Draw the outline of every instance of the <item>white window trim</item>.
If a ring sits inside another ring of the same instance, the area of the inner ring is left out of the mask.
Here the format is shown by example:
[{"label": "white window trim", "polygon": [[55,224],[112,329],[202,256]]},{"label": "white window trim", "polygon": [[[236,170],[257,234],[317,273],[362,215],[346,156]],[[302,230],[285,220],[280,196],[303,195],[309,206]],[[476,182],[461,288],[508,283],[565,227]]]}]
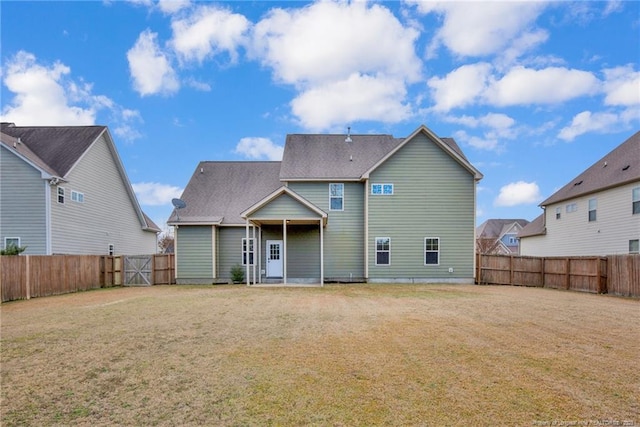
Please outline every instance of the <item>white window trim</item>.
[{"label": "white window trim", "polygon": [[577,204],[578,203],[570,203],[566,205],[566,213],[570,213],[577,212],[578,209]]},{"label": "white window trim", "polygon": [[560,207],[556,207],[555,216],[556,220],[562,219],[561,218],[562,208]]},{"label": "white window trim", "polygon": [[242,238],[241,249],[242,265],[245,266],[247,265],[246,261],[247,259],[248,258],[244,256],[249,254],[253,255],[253,263],[249,264],[250,265],[254,265],[255,263],[255,238],[251,238],[247,239],[250,241],[249,250],[247,254],[246,251],[246,242],[247,238]]},{"label": "white window trim", "polygon": [[[65,204],[66,194],[66,190],[64,187],[58,186],[56,192],[56,199],[58,204]],[[62,196],[62,201],[60,201],[60,197]],[[60,190],[62,190],[62,194],[60,194]]]},{"label": "white window trim", "polygon": [[4,249],[8,249],[8,246],[7,241],[10,240],[17,240],[17,247],[20,248],[21,246],[21,238],[19,237],[5,237],[4,240]]},{"label": "white window trim", "polygon": [[638,242],[639,247],[640,245],[639,239],[632,239],[630,240],[629,241],[629,254],[636,254],[640,253],[640,249],[639,251],[632,251],[631,248],[632,242]]},{"label": "white window trim", "polygon": [[109,245],[108,243],[108,247],[107,254],[110,256],[114,256],[115,254],[115,245],[111,243]]},{"label": "white window trim", "polygon": [[[634,187],[636,188],[632,188],[632,213],[633,215],[637,215],[639,213],[635,213],[634,214],[633,209],[635,203],[640,203],[640,187]],[[636,196],[637,194],[637,198]]]},{"label": "white window trim", "polygon": [[84,203],[84,193],[73,190],[71,192],[71,200],[78,203]]},{"label": "white window trim", "polygon": [[[433,266],[438,266],[440,265],[441,255],[441,247],[440,238],[438,237],[425,237],[424,242],[423,250],[423,254],[424,266],[430,267]],[[428,264],[426,261],[426,253],[428,252],[437,252],[438,255],[438,262],[435,264]],[[427,241],[428,239],[433,240],[437,240],[438,248],[438,250],[436,251],[431,250],[427,251]]]},{"label": "white window trim", "polygon": [[[394,184],[392,183],[373,183],[372,182],[370,192],[371,190],[371,195],[378,196],[384,196],[393,195],[394,193]],[[389,193],[385,193],[384,190],[385,190],[385,186],[390,186],[391,188],[391,192]],[[380,189],[380,193],[375,193],[374,191],[374,187],[379,185]]]},{"label": "white window trim", "polygon": [[[597,198],[592,198],[588,200],[588,222],[593,222],[597,221]],[[591,216],[591,212],[594,212],[594,218],[592,221]],[[592,201],[595,206],[592,209]]]},{"label": "white window trim", "polygon": [[[391,241],[390,237],[375,237],[375,265],[378,266],[391,266]],[[388,263],[386,264],[379,264],[378,261],[378,253],[380,253],[381,252],[388,252]],[[388,250],[379,250],[378,247],[378,240],[382,240],[384,239],[388,240],[388,244],[389,248]]]},{"label": "white window trim", "polygon": [[[345,187],[344,183],[330,183],[329,186],[329,210],[332,211],[344,211],[345,209]],[[341,198],[342,200],[341,209],[333,209],[331,203],[332,198],[339,198],[336,196],[332,196],[331,191],[331,186],[334,185],[341,185],[342,187],[342,194]]]}]

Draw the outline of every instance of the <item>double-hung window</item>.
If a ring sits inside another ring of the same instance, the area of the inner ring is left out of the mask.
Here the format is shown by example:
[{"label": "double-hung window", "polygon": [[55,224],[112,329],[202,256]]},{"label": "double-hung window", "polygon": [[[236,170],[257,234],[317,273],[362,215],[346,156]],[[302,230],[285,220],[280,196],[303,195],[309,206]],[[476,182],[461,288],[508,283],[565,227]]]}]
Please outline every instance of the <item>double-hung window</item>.
[{"label": "double-hung window", "polygon": [[637,187],[632,189],[632,213],[635,214],[640,214],[640,187]]},{"label": "double-hung window", "polygon": [[344,211],[344,183],[329,183],[330,210],[335,211]]},{"label": "double-hung window", "polygon": [[390,265],[390,237],[376,237],[375,241],[376,245],[376,265],[380,265],[382,266],[386,265]]},{"label": "double-hung window", "polygon": [[[249,265],[254,265],[254,240],[256,240],[252,238],[248,239],[244,238],[242,240],[242,265],[247,265],[247,256],[249,261]],[[247,239],[249,241],[249,245],[247,249]]]},{"label": "double-hung window", "polygon": [[425,265],[439,265],[440,240],[438,237],[426,237],[425,240]]},{"label": "double-hung window", "polygon": [[557,220],[561,219],[561,214],[562,208],[560,207],[556,207],[555,213],[556,217]]},{"label": "double-hung window", "polygon": [[632,254],[636,254],[640,253],[640,241],[639,239],[635,239],[633,240],[629,240],[629,253]]},{"label": "double-hung window", "polygon": [[596,217],[597,217],[596,213],[597,209],[597,198],[593,198],[588,200],[588,221],[591,222],[596,221]]},{"label": "double-hung window", "polygon": [[64,204],[65,200],[65,189],[62,187],[57,187],[57,202],[61,204]]}]

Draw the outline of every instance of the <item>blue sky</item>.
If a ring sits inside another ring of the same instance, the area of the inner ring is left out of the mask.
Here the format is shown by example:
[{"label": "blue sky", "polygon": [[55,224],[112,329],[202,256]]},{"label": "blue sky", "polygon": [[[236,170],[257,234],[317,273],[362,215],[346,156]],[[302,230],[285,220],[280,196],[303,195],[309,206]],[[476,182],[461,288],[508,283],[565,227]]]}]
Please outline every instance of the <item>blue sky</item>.
[{"label": "blue sky", "polygon": [[279,160],[287,133],[345,133],[349,125],[353,133],[387,133],[402,138],[423,124],[440,136],[454,137],[472,163],[485,175],[478,188],[477,224],[489,218],[521,218],[532,220],[541,213],[540,202],[640,129],[640,1],[490,2],[287,2],[265,1],[228,2],[136,1],[1,2],[1,119],[21,125],[108,125],[144,211],[163,227],[172,209],[170,199],[179,196],[200,160]]}]

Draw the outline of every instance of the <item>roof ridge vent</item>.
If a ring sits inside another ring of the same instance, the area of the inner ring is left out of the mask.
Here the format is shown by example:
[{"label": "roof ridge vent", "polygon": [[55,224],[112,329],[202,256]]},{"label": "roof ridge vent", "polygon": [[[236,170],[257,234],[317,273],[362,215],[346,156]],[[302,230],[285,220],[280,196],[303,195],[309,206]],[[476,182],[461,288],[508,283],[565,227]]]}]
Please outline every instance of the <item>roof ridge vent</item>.
[{"label": "roof ridge vent", "polygon": [[348,130],[347,135],[345,139],[345,142],[349,143],[353,141],[351,137],[350,127],[348,127],[347,130]]}]

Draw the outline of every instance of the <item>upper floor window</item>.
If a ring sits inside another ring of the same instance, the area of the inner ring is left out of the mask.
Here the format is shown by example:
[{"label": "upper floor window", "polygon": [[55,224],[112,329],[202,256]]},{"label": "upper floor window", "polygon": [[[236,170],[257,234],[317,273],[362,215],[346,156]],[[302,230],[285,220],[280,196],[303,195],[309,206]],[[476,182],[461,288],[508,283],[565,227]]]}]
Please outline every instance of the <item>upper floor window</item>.
[{"label": "upper floor window", "polygon": [[390,237],[376,237],[375,241],[376,243],[376,265],[390,265]]},{"label": "upper floor window", "polygon": [[629,253],[632,254],[636,254],[640,253],[640,240],[636,239],[634,240],[629,240]]},{"label": "upper floor window", "polygon": [[635,214],[640,214],[640,187],[637,187],[632,189],[632,213]]},{"label": "upper floor window", "polygon": [[71,191],[71,200],[80,203],[84,203],[84,194],[80,192],[75,191]]},{"label": "upper floor window", "polygon": [[375,183],[371,185],[371,194],[374,195],[393,195],[394,191],[394,185],[390,183],[382,184]]},{"label": "upper floor window", "polygon": [[435,237],[426,237],[425,240],[425,265],[439,265],[439,250],[440,252],[439,238]]},{"label": "upper floor window", "polygon": [[561,209],[562,211],[561,207],[557,207],[555,211],[556,219],[561,219]]},{"label": "upper floor window", "polygon": [[344,211],[344,183],[330,183],[329,186],[330,206],[330,210],[335,211]]},{"label": "upper floor window", "polygon": [[249,247],[247,248],[247,239],[243,237],[242,242],[242,265],[247,265],[247,254],[249,261],[249,265],[254,265],[254,243],[255,239],[252,238],[248,239],[249,241]]},{"label": "upper floor window", "polygon": [[58,203],[63,204],[64,204],[65,200],[65,189],[62,187],[57,187],[57,199]]},{"label": "upper floor window", "polygon": [[588,206],[589,204],[588,216],[588,220],[589,222],[596,221],[597,201],[596,197],[591,199],[589,199]]},{"label": "upper floor window", "polygon": [[566,212],[569,213],[576,212],[577,210],[577,203],[566,204]]}]

